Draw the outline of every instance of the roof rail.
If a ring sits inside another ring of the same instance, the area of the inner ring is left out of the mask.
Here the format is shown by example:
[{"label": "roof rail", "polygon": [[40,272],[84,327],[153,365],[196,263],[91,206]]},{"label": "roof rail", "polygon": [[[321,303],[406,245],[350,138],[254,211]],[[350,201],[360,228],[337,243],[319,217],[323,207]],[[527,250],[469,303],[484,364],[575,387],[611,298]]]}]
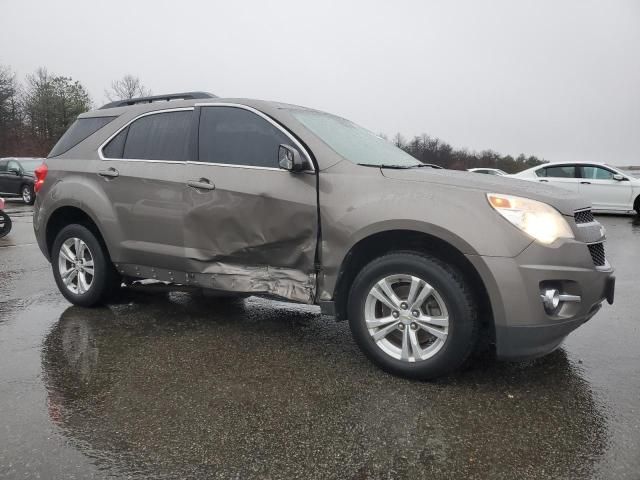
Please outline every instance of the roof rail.
[{"label": "roof rail", "polygon": [[182,92],[184,93],[179,93],[163,95],[158,95],[128,99],[114,101],[104,105],[99,109],[104,109],[129,106],[145,103],[150,103],[162,101],[180,100],[178,99],[187,100],[196,99],[215,98],[219,98],[215,95],[207,92]]}]

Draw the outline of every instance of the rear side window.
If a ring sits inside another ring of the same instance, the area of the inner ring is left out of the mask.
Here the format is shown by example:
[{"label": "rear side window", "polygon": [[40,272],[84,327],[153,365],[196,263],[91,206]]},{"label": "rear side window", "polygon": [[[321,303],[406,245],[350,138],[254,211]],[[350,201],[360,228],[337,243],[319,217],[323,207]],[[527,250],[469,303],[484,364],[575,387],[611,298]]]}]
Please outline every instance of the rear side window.
[{"label": "rear side window", "polygon": [[187,161],[189,151],[189,133],[193,111],[179,111],[158,113],[144,116],[133,122],[109,142],[103,149],[104,157],[111,158],[157,160],[172,160]]},{"label": "rear side window", "polygon": [[537,171],[538,176],[558,178],[576,178],[575,166],[568,165],[566,166],[561,166],[547,167],[543,169]]},{"label": "rear side window", "polygon": [[291,139],[268,121],[252,112],[244,109],[232,107],[203,107],[201,111],[199,131],[199,161],[214,163],[278,168],[278,149],[280,144],[292,144]]},{"label": "rear side window", "polygon": [[62,154],[69,150],[116,118],[115,116],[104,117],[79,118],[75,121],[58,141],[49,154],[49,157],[54,157]]}]

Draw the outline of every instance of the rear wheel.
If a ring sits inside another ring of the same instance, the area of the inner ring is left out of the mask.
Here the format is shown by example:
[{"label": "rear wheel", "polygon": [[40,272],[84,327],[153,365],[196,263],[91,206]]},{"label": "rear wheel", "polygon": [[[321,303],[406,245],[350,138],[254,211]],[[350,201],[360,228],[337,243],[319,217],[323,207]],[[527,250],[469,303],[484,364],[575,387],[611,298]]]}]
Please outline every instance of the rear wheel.
[{"label": "rear wheel", "polygon": [[400,252],[387,255],[371,262],[358,274],[352,286],[348,306],[350,327],[356,341],[364,353],[385,371],[410,378],[429,379],[444,375],[458,368],[468,357],[475,346],[478,328],[476,303],[464,277],[453,268],[432,257],[418,253]]},{"label": "rear wheel", "polygon": [[34,189],[32,185],[31,185],[26,184],[21,187],[21,192],[22,200],[23,200],[25,204],[32,205],[35,203],[35,193]]},{"label": "rear wheel", "polygon": [[640,214],[640,194],[635,200],[634,205],[634,209],[639,216]]},{"label": "rear wheel", "polygon": [[57,235],[53,245],[51,258],[54,277],[60,291],[72,304],[88,307],[101,303],[108,299],[120,286],[120,278],[113,266],[106,250],[93,232],[84,226],[75,224],[63,228]]}]

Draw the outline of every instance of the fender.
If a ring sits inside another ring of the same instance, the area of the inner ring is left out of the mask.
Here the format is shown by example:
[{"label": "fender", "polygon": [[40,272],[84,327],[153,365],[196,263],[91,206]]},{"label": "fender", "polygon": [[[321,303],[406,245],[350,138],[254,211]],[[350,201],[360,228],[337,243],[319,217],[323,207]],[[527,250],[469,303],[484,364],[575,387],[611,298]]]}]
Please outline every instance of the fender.
[{"label": "fender", "polygon": [[[113,260],[118,261],[113,256],[118,250],[114,247],[121,241],[122,235],[118,224],[113,206],[101,188],[95,188],[94,181],[86,175],[68,174],[62,178],[54,180],[53,184],[45,193],[50,199],[40,204],[46,204],[47,209],[41,208],[37,210],[38,215],[34,219],[34,230],[47,229],[52,216],[63,207],[73,207],[79,209],[91,219],[98,229]],[[47,245],[40,245],[41,249],[49,259],[49,252],[43,250]],[[37,235],[39,239],[45,236]]]}]

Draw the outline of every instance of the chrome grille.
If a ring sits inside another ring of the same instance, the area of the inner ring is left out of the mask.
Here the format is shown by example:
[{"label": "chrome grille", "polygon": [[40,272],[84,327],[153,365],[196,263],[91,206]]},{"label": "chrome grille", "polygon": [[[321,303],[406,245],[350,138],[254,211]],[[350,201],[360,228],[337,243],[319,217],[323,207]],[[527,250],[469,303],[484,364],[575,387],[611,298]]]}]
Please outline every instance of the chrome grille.
[{"label": "chrome grille", "polygon": [[596,243],[594,244],[589,244],[588,246],[591,257],[595,266],[605,266],[605,252],[603,243]]},{"label": "chrome grille", "polygon": [[577,211],[574,213],[574,217],[576,224],[581,224],[593,222],[595,221],[591,208],[586,210]]}]

